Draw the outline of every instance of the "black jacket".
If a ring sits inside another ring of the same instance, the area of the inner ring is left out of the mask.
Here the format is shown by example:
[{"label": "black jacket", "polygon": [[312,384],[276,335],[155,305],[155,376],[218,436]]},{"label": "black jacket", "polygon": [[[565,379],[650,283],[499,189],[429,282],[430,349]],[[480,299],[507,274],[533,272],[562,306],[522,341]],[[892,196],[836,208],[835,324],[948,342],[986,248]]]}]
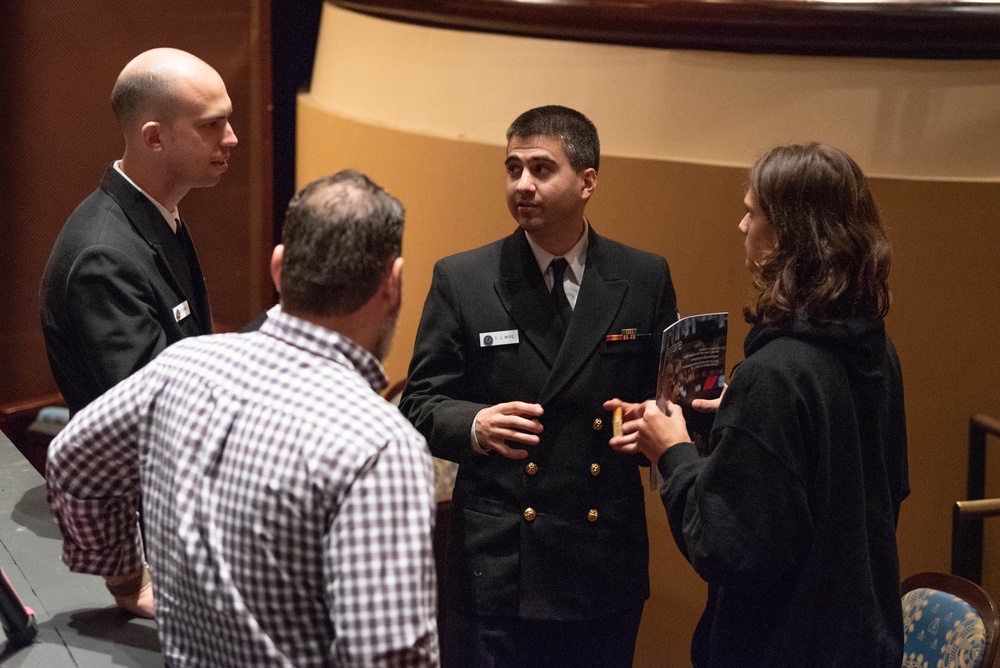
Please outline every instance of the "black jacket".
[{"label": "black jacket", "polygon": [[[407,387],[399,407],[426,437],[434,455],[459,462],[449,543],[448,576],[453,599],[442,603],[478,614],[555,620],[605,617],[624,609],[635,610],[648,596],[648,554],[643,487],[636,458],[618,454],[609,447],[611,420],[601,403],[616,396],[634,401],[653,397],[662,330],[677,319],[675,298],[666,260],[590,233],[587,260],[579,296],[564,341],[552,332],[555,313],[547,287],[522,230],[512,235],[493,244],[438,261],[419,327]],[[489,405],[514,400],[540,403],[544,410],[541,443],[528,449],[532,456],[521,460],[474,453],[470,445],[471,426],[477,411]],[[518,331],[518,343],[486,345],[484,334]],[[633,340],[607,341],[606,336],[633,327],[642,335]],[[529,520],[523,514],[529,507],[537,513]]]},{"label": "black jacket", "polygon": [[[196,257],[187,262],[176,236],[155,205],[110,166],[97,190],[84,200],[70,216],[57,239],[45,269],[41,290],[41,320],[49,361],[57,384],[73,414],[102,393],[149,362],[168,345],[188,336],[212,333],[211,316],[202,273]],[[188,313],[174,310],[186,302]]]},{"label": "black jacket", "polygon": [[902,626],[895,531],[900,503],[909,494],[902,379],[898,359],[881,320],[856,321],[820,326],[799,322],[785,328],[754,327],[745,343],[746,358],[733,377],[717,415],[711,437],[712,453],[700,459],[690,443],[669,448],[657,465],[664,476],[661,494],[675,539],[698,573],[709,583],[709,601],[693,639],[692,656],[695,666],[899,666],[902,658]]}]

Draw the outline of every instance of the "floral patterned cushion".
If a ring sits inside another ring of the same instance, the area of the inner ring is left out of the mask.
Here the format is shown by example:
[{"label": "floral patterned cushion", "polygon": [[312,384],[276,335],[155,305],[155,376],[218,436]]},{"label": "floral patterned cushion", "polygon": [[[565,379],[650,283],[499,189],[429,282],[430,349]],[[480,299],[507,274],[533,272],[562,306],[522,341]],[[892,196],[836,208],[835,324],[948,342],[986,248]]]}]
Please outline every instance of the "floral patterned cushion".
[{"label": "floral patterned cushion", "polygon": [[948,593],[928,588],[919,588],[908,592],[902,597],[904,629],[904,651],[903,668],[980,668],[985,645],[985,629],[983,621],[975,610],[962,599]]},{"label": "floral patterned cushion", "polygon": [[438,501],[451,498],[459,464],[434,457],[433,460],[435,475],[435,496]]}]

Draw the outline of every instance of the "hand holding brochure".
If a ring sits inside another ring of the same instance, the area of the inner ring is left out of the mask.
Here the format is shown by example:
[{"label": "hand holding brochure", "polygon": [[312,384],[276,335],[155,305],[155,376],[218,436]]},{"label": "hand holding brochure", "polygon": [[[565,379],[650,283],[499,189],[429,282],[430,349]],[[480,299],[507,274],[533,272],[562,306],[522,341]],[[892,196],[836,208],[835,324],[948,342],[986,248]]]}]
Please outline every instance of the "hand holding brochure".
[{"label": "hand holding brochure", "polygon": [[656,396],[656,403],[664,413],[667,399],[682,407],[690,435],[701,453],[705,455],[714,415],[694,412],[690,402],[695,399],[713,399],[720,396],[725,380],[725,364],[728,316],[726,312],[697,315],[682,318],[665,330],[662,337],[660,363]]},{"label": "hand holding brochure", "polygon": [[[688,431],[700,454],[707,455],[711,428],[714,421],[714,413],[697,413],[690,407],[693,399],[713,399],[719,397],[725,382],[725,359],[727,336],[728,312],[721,312],[684,317],[663,331],[656,396],[656,404],[664,413],[668,399],[682,408]],[[656,465],[650,467],[649,482],[651,491],[658,490],[662,480]]]}]

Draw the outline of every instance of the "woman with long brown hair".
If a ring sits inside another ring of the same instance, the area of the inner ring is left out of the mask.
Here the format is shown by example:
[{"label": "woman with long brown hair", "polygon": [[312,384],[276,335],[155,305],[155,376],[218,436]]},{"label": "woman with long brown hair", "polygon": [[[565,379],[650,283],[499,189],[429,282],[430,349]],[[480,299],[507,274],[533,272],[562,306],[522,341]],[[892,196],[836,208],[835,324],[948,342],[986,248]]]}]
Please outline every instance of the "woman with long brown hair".
[{"label": "woman with long brown hair", "polygon": [[902,626],[895,530],[901,501],[908,493],[902,378],[897,355],[885,332],[883,319],[890,305],[888,282],[891,253],[867,180],[856,163],[844,152],[826,145],[812,144],[773,148],[750,168],[745,215],[740,223],[754,294],[744,313],[752,328],[745,341],[745,357],[721,399],[702,408],[716,411],[708,456],[701,458],[691,442],[679,407],[668,403],[666,415],[652,402],[624,405],[615,398],[606,408],[625,407],[623,435],[610,440],[616,451],[644,453],[663,475],[661,495],[676,543],[709,586],[709,600],[691,643],[694,666],[900,666],[902,657]]}]

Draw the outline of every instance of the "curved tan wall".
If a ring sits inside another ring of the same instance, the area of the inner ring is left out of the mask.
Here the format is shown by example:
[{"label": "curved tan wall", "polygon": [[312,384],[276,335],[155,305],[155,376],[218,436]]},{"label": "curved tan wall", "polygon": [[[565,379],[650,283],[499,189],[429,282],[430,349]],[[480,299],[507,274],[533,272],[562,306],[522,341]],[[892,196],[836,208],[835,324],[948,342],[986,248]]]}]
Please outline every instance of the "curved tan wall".
[{"label": "curved tan wall", "polygon": [[[533,105],[555,102],[577,107],[593,118],[601,131],[604,151],[597,192],[587,212],[598,231],[668,258],[683,314],[727,309],[731,315],[730,364],[740,359],[746,327],[739,317],[747,292],[738,230],[745,164],[770,145],[792,140],[823,139],[849,150],[870,173],[896,175],[872,180],[896,252],[892,283],[895,301],[888,322],[905,368],[913,495],[904,505],[899,532],[903,573],[949,569],[950,507],[964,494],[966,421],[975,411],[1000,415],[1000,398],[991,381],[1000,376],[1000,358],[993,350],[1000,337],[1000,284],[994,256],[1000,249],[1000,167],[991,149],[1000,134],[997,64],[797,58],[672,52],[481,35],[400,25],[359,16],[326,5],[311,93],[299,96],[299,183],[347,166],[365,171],[407,206],[403,310],[387,369],[394,379],[404,377],[433,263],[445,255],[486,243],[509,233],[514,225],[503,202],[503,134],[512,118]],[[646,607],[635,666],[687,666],[690,635],[704,602],[705,588],[672,543],[658,496],[647,496],[652,556],[653,594]],[[996,540],[988,535],[987,587],[999,595]],[[1000,496],[1000,474],[991,469],[991,491]]]},{"label": "curved tan wall", "polygon": [[344,118],[435,137],[499,144],[506,124],[527,108],[557,102],[586,111],[601,131],[604,154],[730,166],[747,166],[766,146],[810,140],[824,141],[848,151],[870,175],[939,180],[999,180],[1000,161],[982,147],[1000,146],[1000,67],[994,61],[926,61],[899,59],[795,57],[651,49],[502,36],[407,25],[361,15],[326,4],[309,102]]}]

